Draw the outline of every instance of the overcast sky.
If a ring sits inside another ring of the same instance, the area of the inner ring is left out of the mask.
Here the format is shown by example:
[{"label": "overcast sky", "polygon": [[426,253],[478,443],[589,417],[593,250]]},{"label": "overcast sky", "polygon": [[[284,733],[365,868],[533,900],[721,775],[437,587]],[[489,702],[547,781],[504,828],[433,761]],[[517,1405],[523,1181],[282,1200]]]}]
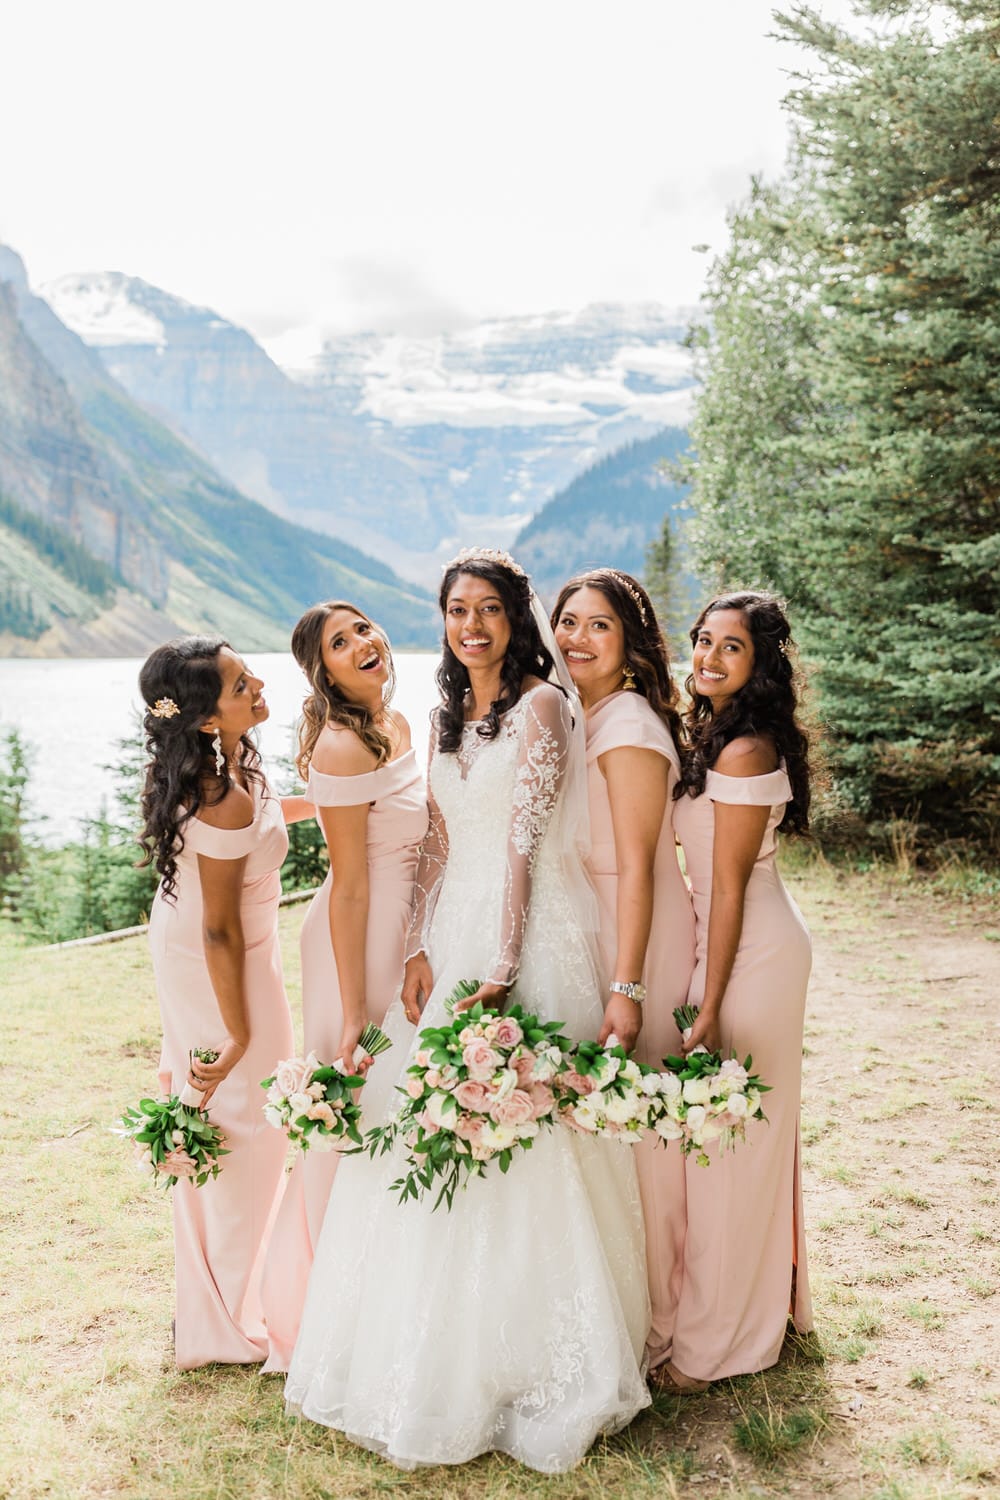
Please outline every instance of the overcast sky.
[{"label": "overcast sky", "polygon": [[[780,102],[796,55],[766,35],[773,26],[768,0],[255,0],[24,0],[5,9],[0,48],[0,238],[23,254],[34,284],[74,270],[119,270],[142,277],[268,337],[299,327],[433,332],[490,316],[575,308],[600,300],[654,300],[677,306],[697,300],[707,260],[694,245],[723,246],[725,208],[744,194],[751,172],[779,173],[788,141]],[[849,0],[816,0],[828,18],[849,18]]]}]

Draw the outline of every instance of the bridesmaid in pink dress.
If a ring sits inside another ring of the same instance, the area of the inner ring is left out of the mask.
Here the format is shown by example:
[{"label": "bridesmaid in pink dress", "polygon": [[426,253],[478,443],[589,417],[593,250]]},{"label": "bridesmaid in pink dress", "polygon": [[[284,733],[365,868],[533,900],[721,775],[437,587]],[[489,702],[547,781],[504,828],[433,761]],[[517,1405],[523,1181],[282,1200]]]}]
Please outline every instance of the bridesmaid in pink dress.
[{"label": "bridesmaid in pink dress", "polygon": [[776,829],[802,833],[808,827],[809,779],[806,736],[798,724],[789,626],[780,602],[769,594],[746,591],[715,598],[694,626],[688,751],[674,816],[692,885],[697,927],[697,963],[689,997],[700,1013],[684,1049],[699,1044],[753,1057],[754,1067],[773,1088],[764,1101],[769,1123],[749,1126],[746,1145],[713,1160],[708,1169],[687,1165],[688,1224],[684,1272],[671,1361],[664,1367],[665,1381],[679,1389],[700,1389],[711,1380],[759,1371],[777,1362],[790,1315],[799,1331],[812,1329],[801,1198],[799,1120],[804,1010],[812,946],[801,914],[781,882],[775,863]]},{"label": "bridesmaid in pink dress", "polygon": [[[678,861],[673,825],[673,790],[679,778],[677,689],[670,677],[667,650],[648,594],[633,577],[608,568],[578,575],[563,587],[552,615],[553,629],[586,711],[588,779],[592,845],[587,868],[600,903],[599,950],[610,993],[600,1040],[612,1032],[643,1061],[656,1065],[682,1043],[671,1012],[686,1000],[694,964],[694,912]],[[644,1212],[652,1321],[646,1349],[651,1369],[663,1363],[670,1355],[682,1272],[685,1223],[685,1166],[680,1151],[658,1145],[651,1135],[634,1148]]]},{"label": "bridesmaid in pink dress", "polygon": [[[175,1356],[179,1369],[191,1369],[211,1362],[248,1363],[262,1361],[267,1350],[258,1289],[267,1230],[280,1190],[285,1152],[284,1139],[264,1122],[259,1081],[292,1044],[290,1013],[283,985],[277,937],[279,870],[289,845],[284,824],[312,812],[302,798],[278,800],[267,785],[249,732],[268,717],[261,683],[224,641],[192,636],[169,643],[153,651],[140,673],[149,760],[143,797],[143,846],[162,877],[150,916],[149,937],[164,1032],[159,1079],[163,1093],[180,1092],[186,1081],[198,1089],[214,1123],[224,1130],[229,1151],[218,1178],[197,1189],[182,1180],[172,1191],[176,1267]],[[189,1062],[195,1048],[219,1050],[217,1063]]]},{"label": "bridesmaid in pink dress", "polygon": [[[381,1022],[400,988],[418,851],[428,820],[425,789],[405,718],[388,706],[395,680],[388,640],[366,615],[348,603],[332,602],[313,606],[295,626],[292,651],[311,685],[300,732],[299,773],[308,783],[307,797],[317,808],[330,856],[330,872],[311,904],[301,932],[304,1049],[325,1062],[337,1060],[350,1066],[363,1028],[368,1021]],[[299,1153],[285,1188],[268,1255],[263,1292],[269,1347],[265,1371],[287,1371],[298,1331],[314,1254],[339,1158],[337,1153]]]}]

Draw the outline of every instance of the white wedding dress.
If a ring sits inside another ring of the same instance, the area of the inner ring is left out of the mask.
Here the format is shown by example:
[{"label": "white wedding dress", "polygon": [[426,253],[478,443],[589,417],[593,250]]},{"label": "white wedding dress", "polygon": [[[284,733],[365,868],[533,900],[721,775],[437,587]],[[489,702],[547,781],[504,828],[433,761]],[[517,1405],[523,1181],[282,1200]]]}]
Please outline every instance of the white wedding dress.
[{"label": "white wedding dress", "polygon": [[[531,1150],[517,1153],[507,1176],[494,1164],[455,1195],[453,1210],[432,1210],[433,1196],[401,1204],[388,1187],[401,1173],[401,1149],[382,1158],[348,1157],[340,1164],[318,1248],[285,1392],[289,1407],[404,1466],[463,1462],[489,1450],[499,1450],[544,1473],[567,1470],[581,1459],[598,1435],[624,1427],[650,1400],[640,1366],[649,1320],[641,1207],[629,1148],[586,1138],[561,1128],[541,1132]],[[544,683],[521,697],[491,742],[469,725],[458,753],[431,753],[431,828],[419,862],[416,948],[425,947],[435,982],[422,1024],[441,1023],[444,999],[459,979],[516,980],[515,1001],[546,1019],[562,1019],[570,1036],[596,1037],[603,1017],[599,986],[573,883],[575,858],[564,855],[562,786],[572,752],[573,723],[566,697]],[[397,1045],[376,1063],[363,1092],[367,1127],[384,1119],[399,1100],[395,1088],[417,1043],[397,1000],[385,1022]]]}]

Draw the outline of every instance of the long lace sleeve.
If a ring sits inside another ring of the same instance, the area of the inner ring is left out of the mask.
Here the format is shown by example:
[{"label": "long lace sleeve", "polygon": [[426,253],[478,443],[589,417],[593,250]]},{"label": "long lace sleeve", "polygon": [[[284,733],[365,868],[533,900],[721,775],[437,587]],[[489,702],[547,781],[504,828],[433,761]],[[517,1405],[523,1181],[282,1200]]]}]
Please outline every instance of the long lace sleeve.
[{"label": "long lace sleeve", "polygon": [[509,986],[516,980],[531,897],[532,878],[536,856],[556,808],[568,762],[573,720],[567,699],[557,688],[547,685],[535,690],[523,704],[523,716],[507,849],[507,863],[498,950],[485,980]]},{"label": "long lace sleeve", "polygon": [[407,960],[421,952],[426,952],[430,924],[448,856],[448,839],[445,821],[430,786],[429,769],[436,753],[437,743],[436,723],[432,720],[428,759],[428,801],[429,821],[428,828],[420,847],[411,913],[404,958]]}]

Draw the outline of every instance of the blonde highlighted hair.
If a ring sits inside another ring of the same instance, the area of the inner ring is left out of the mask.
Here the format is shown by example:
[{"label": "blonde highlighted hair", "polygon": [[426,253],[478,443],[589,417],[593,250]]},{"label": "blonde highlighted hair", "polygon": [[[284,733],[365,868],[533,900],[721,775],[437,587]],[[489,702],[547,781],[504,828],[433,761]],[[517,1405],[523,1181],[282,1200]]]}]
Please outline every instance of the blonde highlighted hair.
[{"label": "blonde highlighted hair", "polygon": [[376,768],[384,764],[391,758],[392,742],[386,731],[376,724],[367,708],[346,698],[338,688],[330,684],[323,658],[323,633],[329,616],[335,611],[344,610],[367,622],[386,647],[388,680],[383,696],[383,704],[387,706],[395,689],[396,679],[389,640],[378,625],[352,603],[345,601],[328,601],[312,606],[298,621],[292,633],[291,648],[296,661],[308,679],[310,691],[304,702],[296,762],[299,775],[305,782],[316,743],[323,729],[330,724],[351,729],[376,758]]}]

